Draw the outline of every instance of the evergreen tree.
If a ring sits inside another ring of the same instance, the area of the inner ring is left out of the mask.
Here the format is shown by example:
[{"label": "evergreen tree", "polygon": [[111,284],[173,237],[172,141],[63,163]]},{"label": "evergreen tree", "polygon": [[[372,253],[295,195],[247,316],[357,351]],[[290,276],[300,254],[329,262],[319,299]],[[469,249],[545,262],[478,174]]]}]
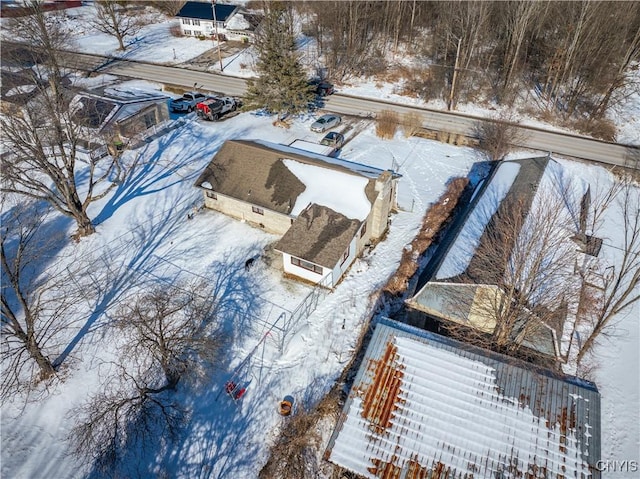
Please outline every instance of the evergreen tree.
[{"label": "evergreen tree", "polygon": [[255,46],[258,52],[258,58],[256,67],[259,77],[248,81],[248,89],[245,102],[249,108],[264,108],[271,112],[281,114],[291,114],[306,111],[314,98],[313,86],[309,86],[305,72],[295,51],[295,41],[293,33],[293,27],[291,6],[279,3],[268,3],[265,8],[265,16],[256,39]]}]

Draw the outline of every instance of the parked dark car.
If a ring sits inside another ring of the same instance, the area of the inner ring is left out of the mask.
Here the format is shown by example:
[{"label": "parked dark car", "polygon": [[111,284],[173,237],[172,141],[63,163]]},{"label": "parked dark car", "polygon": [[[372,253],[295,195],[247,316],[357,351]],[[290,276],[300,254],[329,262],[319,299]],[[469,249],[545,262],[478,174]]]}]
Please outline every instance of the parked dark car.
[{"label": "parked dark car", "polygon": [[343,134],[334,131],[327,133],[324,137],[320,142],[321,145],[328,146],[335,148],[336,150],[342,148],[345,140]]},{"label": "parked dark car", "polygon": [[330,95],[334,93],[334,86],[326,80],[315,79],[309,80],[309,85],[314,86],[316,95],[322,97]]}]

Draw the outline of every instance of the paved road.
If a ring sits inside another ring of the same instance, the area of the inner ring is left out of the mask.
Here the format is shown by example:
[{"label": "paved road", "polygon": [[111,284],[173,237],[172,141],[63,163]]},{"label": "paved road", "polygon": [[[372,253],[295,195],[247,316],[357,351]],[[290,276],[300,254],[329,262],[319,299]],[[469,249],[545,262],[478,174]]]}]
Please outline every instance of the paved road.
[{"label": "paved road", "polygon": [[[178,67],[115,59],[94,55],[73,53],[69,58],[69,67],[85,70],[92,70],[134,78],[191,88],[195,87],[206,92],[223,92],[228,95],[241,96],[246,90],[246,81],[242,78],[209,73]],[[640,147],[600,141],[574,135],[527,127],[520,127],[522,138],[518,145],[527,148],[609,164],[640,169]],[[419,113],[424,119],[423,127],[430,130],[442,131],[468,136],[474,136],[472,132],[477,123],[486,120],[466,114],[446,112],[341,94],[335,94],[326,99],[325,109],[337,113],[365,116],[372,116],[383,110],[393,110],[402,115],[410,112]]]}]

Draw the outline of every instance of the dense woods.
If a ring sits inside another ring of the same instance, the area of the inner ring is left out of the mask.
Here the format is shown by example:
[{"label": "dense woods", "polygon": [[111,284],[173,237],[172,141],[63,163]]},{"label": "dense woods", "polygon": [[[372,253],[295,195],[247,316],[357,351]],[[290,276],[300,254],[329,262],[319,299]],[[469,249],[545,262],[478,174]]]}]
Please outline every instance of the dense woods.
[{"label": "dense woods", "polygon": [[[294,3],[303,19],[303,32],[318,39],[319,55],[324,55],[328,76],[337,81],[347,81],[353,76],[378,75],[402,85],[403,92],[429,99],[442,98],[453,110],[459,101],[490,101],[510,105],[519,91],[531,91],[539,109],[566,118],[579,118],[587,124],[599,120],[611,104],[624,98],[632,81],[628,72],[637,67],[640,56],[640,2],[609,2],[587,1],[565,2],[526,2],[514,1],[486,2],[361,1],[310,1]],[[410,54],[414,60],[410,65],[405,60]]]}]

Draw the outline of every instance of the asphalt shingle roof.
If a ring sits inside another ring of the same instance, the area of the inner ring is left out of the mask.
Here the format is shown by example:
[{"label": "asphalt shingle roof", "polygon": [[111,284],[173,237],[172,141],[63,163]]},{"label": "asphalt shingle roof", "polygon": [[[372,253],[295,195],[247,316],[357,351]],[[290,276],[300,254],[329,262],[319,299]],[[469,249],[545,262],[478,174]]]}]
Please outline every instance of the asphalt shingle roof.
[{"label": "asphalt shingle roof", "polygon": [[[188,1],[176,15],[176,17],[183,18],[192,18],[204,20],[213,20],[213,15],[212,4],[209,2]],[[216,16],[216,20],[219,22],[226,22],[238,7],[235,5],[221,4],[217,3],[214,5]]]}]

